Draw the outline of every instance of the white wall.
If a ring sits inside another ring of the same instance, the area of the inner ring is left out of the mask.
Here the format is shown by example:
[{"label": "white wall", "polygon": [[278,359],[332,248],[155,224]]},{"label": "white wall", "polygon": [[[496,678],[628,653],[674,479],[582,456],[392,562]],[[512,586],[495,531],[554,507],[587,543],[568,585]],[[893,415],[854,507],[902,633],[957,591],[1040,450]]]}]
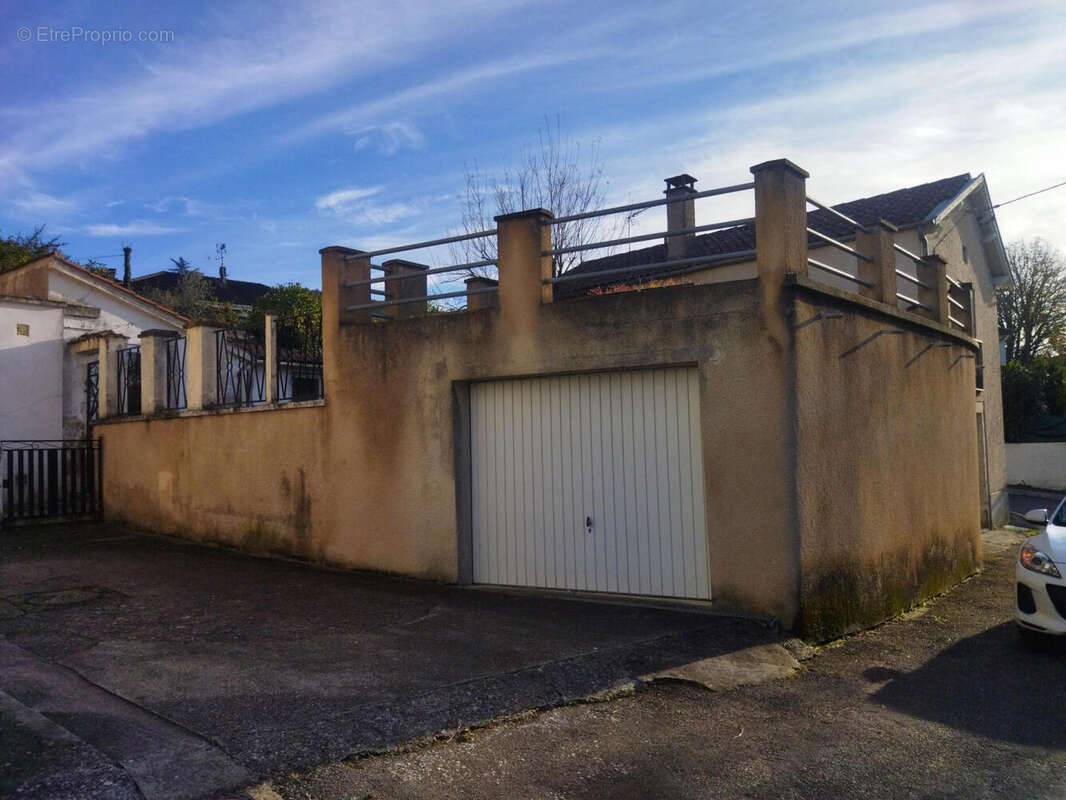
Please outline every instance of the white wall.
[{"label": "white wall", "polygon": [[1031,487],[1051,490],[1066,491],[1066,442],[1054,443],[1006,443],[1006,460],[1007,482],[1013,485],[1026,485]]},{"label": "white wall", "polygon": [[[140,344],[139,333],[149,329],[180,330],[179,326],[148,313],[119,291],[102,288],[90,279],[70,275],[55,269],[49,273],[49,296],[52,300],[80,304],[98,309],[98,313],[83,314],[69,310],[65,316],[63,336],[69,341],[91,332],[111,331],[126,337],[126,345]],[[86,434],[87,399],[85,386],[88,364],[98,359],[94,353],[73,353],[68,349],[63,355],[64,383],[62,421],[63,438],[83,438]]]},{"label": "white wall", "polygon": [[[62,439],[64,341],[63,336],[63,308],[0,299],[0,439]],[[18,335],[16,328],[21,323],[29,326],[29,336]]]}]

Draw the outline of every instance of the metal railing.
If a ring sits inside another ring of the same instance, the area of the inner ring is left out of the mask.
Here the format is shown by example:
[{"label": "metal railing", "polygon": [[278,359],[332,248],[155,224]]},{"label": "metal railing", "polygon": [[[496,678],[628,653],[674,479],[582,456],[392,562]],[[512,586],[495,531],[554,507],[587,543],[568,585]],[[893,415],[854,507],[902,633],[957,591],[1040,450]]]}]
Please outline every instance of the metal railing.
[{"label": "metal railing", "polygon": [[[608,266],[595,270],[572,270],[541,280],[544,285],[555,285],[563,283],[615,277],[642,272],[678,269],[746,260],[754,257],[755,249],[744,249],[732,251],[679,258],[664,258],[654,261],[617,267]],[[644,241],[663,240],[755,224],[754,216],[714,223],[625,237],[607,239],[541,251],[541,256],[546,257],[607,248]],[[747,191],[754,188],[753,181],[718,188],[618,206],[545,220],[543,224],[550,226],[576,221],[643,210],[654,207]]]},{"label": "metal railing", "polygon": [[806,262],[811,266],[841,278],[858,284],[871,289],[875,287],[874,283],[840,269],[827,264],[812,258],[808,257]]},{"label": "metal railing", "polygon": [[613,207],[561,217],[556,217],[549,220],[545,224],[553,225],[602,216],[641,210],[649,208],[708,197],[729,194],[754,189],[754,182],[749,182],[704,191]]},{"label": "metal railing", "polygon": [[141,414],[141,368],[140,345],[133,345],[118,350],[116,354],[117,360],[118,416],[133,416]]},{"label": "metal railing", "polygon": [[[495,266],[498,260],[493,258],[478,260],[441,267],[428,268],[415,273],[404,271],[394,271],[385,265],[370,263],[370,269],[381,272],[381,276],[347,282],[345,287],[353,288],[427,276],[469,271],[477,268]],[[395,306],[416,303],[424,303],[497,291],[494,287],[490,289],[471,290],[420,295],[415,297],[396,298],[385,290],[370,289],[370,294],[382,296],[383,300],[346,306],[346,311],[374,311]],[[423,241],[410,244],[345,255],[345,260],[368,260],[379,256],[406,252],[479,239],[497,235],[497,229],[493,229]],[[388,315],[371,313],[372,318],[387,320],[392,318]]]},{"label": "metal railing", "polygon": [[86,381],[85,385],[86,397],[86,422],[90,425],[98,421],[99,415],[99,361],[92,361],[86,365]]},{"label": "metal railing", "polygon": [[[860,260],[867,263],[873,263],[873,259],[839,240],[811,227],[808,214],[808,221],[805,227],[808,238],[812,237],[856,259],[856,266]],[[848,271],[808,256],[806,260],[809,266],[844,280],[869,289],[875,288],[876,284]],[[809,196],[805,197],[807,204],[815,207],[833,216],[860,231],[868,231],[865,226],[834,208]]]},{"label": "metal railing", "polygon": [[58,440],[0,441],[0,524],[38,521],[46,519],[96,515],[102,510],[102,447],[100,439]]},{"label": "metal railing", "polygon": [[313,314],[283,316],[277,320],[275,345],[276,361],[276,395],[278,402],[313,400],[323,398],[323,368],[321,315]]},{"label": "metal railing", "polygon": [[[807,262],[810,266],[850,282],[869,288],[875,288],[875,283],[824,262],[808,257]],[[808,235],[857,259],[869,263],[873,262],[872,258],[852,247],[808,226],[807,231]],[[968,292],[965,286],[949,276],[946,296],[941,302],[945,301],[967,317],[971,315],[969,296],[964,303],[951,295],[953,291]],[[856,231],[868,232],[869,228],[829,205],[806,196],[807,203],[854,227]],[[920,309],[935,315],[936,309],[928,303],[902,292],[894,291],[896,300],[906,304],[906,310]],[[895,277],[923,290],[936,291],[937,287],[915,275],[910,274],[897,266],[894,270]],[[925,258],[894,242],[893,251],[909,259],[917,266],[926,264]],[[948,318],[950,323],[968,331],[970,327],[967,322],[949,313]]]},{"label": "metal railing", "polygon": [[265,403],[265,338],[263,332],[239,329],[221,329],[216,332],[216,405],[222,407],[237,407]]},{"label": "metal railing", "polygon": [[165,344],[166,352],[166,398],[165,409],[184,410],[187,406],[186,379],[186,337],[177,337],[166,340]]}]

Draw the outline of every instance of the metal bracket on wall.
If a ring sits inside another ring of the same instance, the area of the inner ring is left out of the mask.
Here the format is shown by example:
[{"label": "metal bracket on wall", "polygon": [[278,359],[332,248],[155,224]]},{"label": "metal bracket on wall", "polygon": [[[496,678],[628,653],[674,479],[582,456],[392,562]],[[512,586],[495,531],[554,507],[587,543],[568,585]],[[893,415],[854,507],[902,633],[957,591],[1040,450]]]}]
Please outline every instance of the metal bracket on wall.
[{"label": "metal bracket on wall", "polygon": [[842,359],[852,354],[876,339],[883,335],[901,335],[905,333],[902,329],[896,328],[885,328],[877,331],[873,334],[857,344],[842,353],[839,358]]}]

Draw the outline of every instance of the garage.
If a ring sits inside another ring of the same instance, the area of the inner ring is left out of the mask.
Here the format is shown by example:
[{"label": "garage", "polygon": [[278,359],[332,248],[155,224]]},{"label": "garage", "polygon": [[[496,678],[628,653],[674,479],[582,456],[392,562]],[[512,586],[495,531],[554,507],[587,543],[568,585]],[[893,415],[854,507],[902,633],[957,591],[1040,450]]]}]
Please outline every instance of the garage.
[{"label": "garage", "polygon": [[470,386],[472,567],[474,583],[710,600],[709,563],[701,450],[698,371],[693,366],[490,381]]}]

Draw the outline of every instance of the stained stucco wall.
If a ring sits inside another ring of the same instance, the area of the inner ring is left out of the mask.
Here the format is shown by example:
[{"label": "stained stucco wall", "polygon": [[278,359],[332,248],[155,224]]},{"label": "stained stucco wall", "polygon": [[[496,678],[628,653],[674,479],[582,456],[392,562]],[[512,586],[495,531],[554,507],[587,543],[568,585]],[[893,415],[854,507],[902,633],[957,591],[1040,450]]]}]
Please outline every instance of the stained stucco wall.
[{"label": "stained stucco wall", "polygon": [[[947,334],[895,319],[857,304],[798,289],[794,316],[798,325],[823,310],[842,314],[800,327],[795,332],[796,365],[797,491],[802,564],[801,601],[804,633],[812,639],[823,639],[880,621],[949,586],[975,569],[980,559],[980,529],[976,431],[973,404],[974,348]],[[904,333],[878,333],[895,328]]]},{"label": "stained stucco wall", "polygon": [[[694,363],[700,374],[702,442],[714,607],[772,615],[819,638],[881,619],[970,572],[979,559],[976,448],[973,406],[974,364],[962,339],[826,289],[798,288],[797,308],[785,312],[793,324],[829,307],[843,316],[805,326],[778,343],[767,337],[757,281],[688,286],[540,304],[538,278],[529,303],[501,293],[501,309],[434,315],[383,324],[336,324],[336,298],[326,289],[324,331],[326,404],[321,407],[117,422],[97,426],[105,447],[105,509],[109,517],[151,529],[318,560],[449,581],[459,580],[463,530],[456,488],[463,486],[463,390],[474,380]],[[851,353],[846,352],[880,329],[900,325],[907,333],[878,337]]]},{"label": "stained stucco wall", "polygon": [[326,407],[98,425],[106,447],[105,504],[109,517],[156,530],[225,541],[244,547],[290,552],[333,564],[377,569],[448,581],[458,578],[455,445],[456,388],[467,382],[494,378],[682,364],[698,364],[701,386],[703,445],[712,582],[716,606],[772,614],[790,624],[796,609],[796,567],[790,519],[784,355],[762,334],[755,281],[582,299],[528,307],[528,315],[506,314],[494,309],[451,315],[434,315],[387,324],[346,325],[326,332]]},{"label": "stained stucco wall", "polygon": [[945,259],[949,275],[962,282],[972,283],[974,288],[975,335],[983,344],[984,387],[979,396],[984,418],[987,459],[987,479],[992,525],[1006,524],[1009,511],[1006,490],[1007,477],[1003,422],[999,335],[995,287],[986,249],[982,242],[978,216],[986,212],[968,202],[961,205],[944,223],[924,234],[928,244],[920,242],[918,231],[908,232],[909,243],[903,246],[929,249]]}]

